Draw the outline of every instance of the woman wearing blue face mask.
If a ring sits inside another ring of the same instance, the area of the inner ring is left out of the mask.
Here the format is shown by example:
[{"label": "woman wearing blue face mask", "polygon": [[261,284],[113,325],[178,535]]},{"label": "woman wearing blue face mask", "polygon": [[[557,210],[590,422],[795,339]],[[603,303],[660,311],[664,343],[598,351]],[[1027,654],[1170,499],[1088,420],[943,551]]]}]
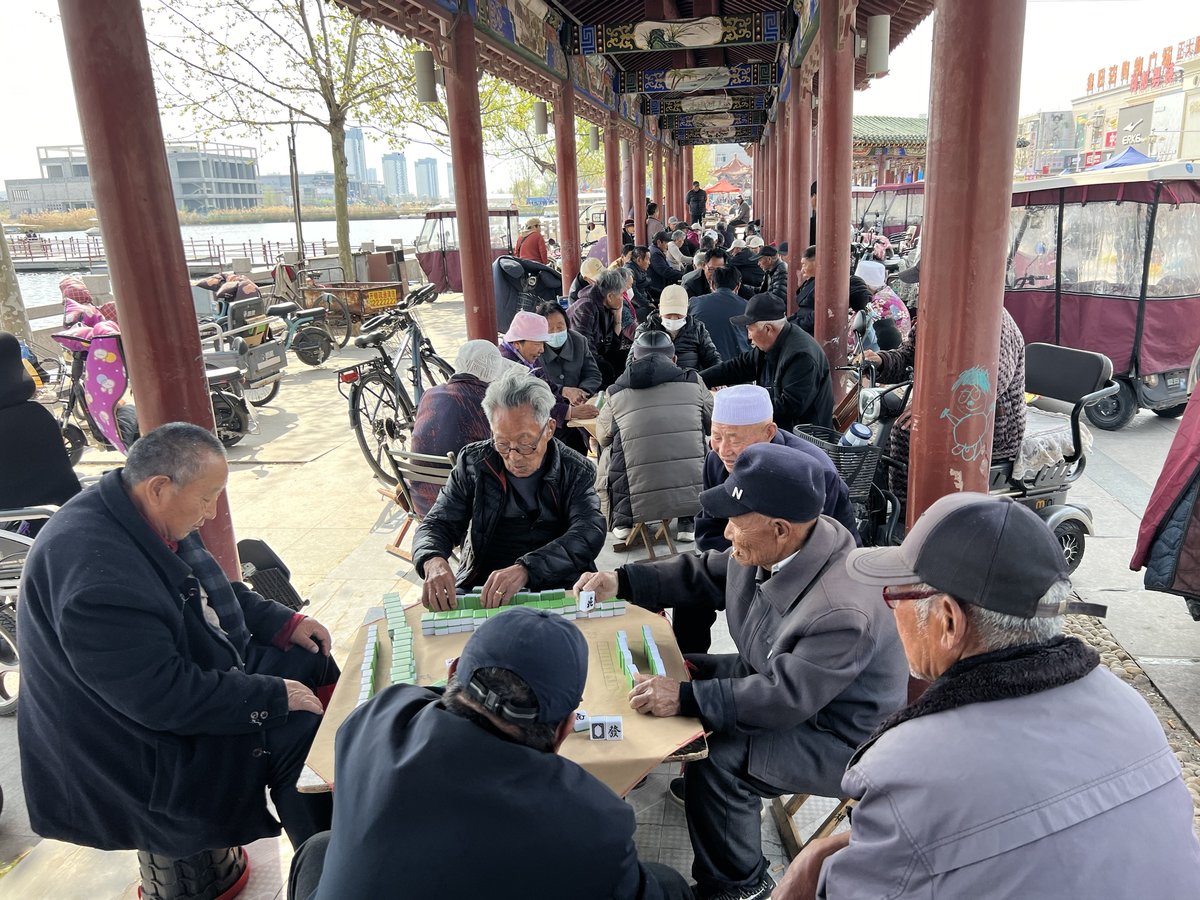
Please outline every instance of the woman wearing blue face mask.
[{"label": "woman wearing blue face mask", "polygon": [[[582,335],[570,329],[565,311],[554,301],[543,301],[535,311],[546,319],[549,334],[540,359],[543,378],[570,403],[566,418],[586,418],[593,414],[594,407],[586,401],[601,388],[602,380],[600,369],[587,341]],[[586,453],[586,431],[578,428],[564,428],[555,433],[557,438],[578,451]]]}]

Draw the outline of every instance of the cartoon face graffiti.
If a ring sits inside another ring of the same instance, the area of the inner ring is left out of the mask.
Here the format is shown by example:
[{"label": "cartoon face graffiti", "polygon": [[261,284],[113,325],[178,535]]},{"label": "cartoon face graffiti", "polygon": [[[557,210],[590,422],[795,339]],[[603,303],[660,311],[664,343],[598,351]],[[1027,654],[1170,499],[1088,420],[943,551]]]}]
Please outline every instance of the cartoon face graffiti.
[{"label": "cartoon face graffiti", "polygon": [[954,394],[951,406],[942,411],[940,418],[947,419],[952,423],[955,446],[952,452],[966,461],[973,461],[986,456],[988,452],[987,414],[995,408],[988,371],[981,367],[974,367],[961,373],[952,388]]}]

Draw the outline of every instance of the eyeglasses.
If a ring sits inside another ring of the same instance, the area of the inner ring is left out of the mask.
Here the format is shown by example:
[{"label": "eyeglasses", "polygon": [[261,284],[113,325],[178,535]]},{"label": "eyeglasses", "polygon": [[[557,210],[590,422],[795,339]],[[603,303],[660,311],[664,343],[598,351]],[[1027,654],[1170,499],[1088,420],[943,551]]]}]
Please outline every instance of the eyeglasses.
[{"label": "eyeglasses", "polygon": [[882,590],[883,599],[888,608],[894,610],[900,602],[925,599],[935,596],[944,592],[931,588],[903,591],[894,590],[889,586],[885,586]]},{"label": "eyeglasses", "polygon": [[531,444],[519,444],[515,445],[493,439],[492,444],[497,453],[503,457],[508,455],[514,452],[521,456],[527,456],[531,455],[537,451],[538,447],[537,443]]}]

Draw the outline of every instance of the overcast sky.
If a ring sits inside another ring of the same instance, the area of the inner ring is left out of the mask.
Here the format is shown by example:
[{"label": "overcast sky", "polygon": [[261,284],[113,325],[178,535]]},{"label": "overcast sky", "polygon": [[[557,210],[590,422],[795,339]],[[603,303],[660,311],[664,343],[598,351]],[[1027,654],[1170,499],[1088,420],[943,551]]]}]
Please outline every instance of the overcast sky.
[{"label": "overcast sky", "polygon": [[[1085,93],[1087,72],[1161,49],[1165,45],[1200,36],[1200,3],[1187,0],[1029,0],[1026,22],[1020,113],[1070,108],[1070,100]],[[36,146],[81,142],[73,94],[55,0],[0,0],[0,35],[4,41],[2,112],[3,131],[0,135],[0,178],[38,177]],[[890,74],[855,96],[855,114],[920,115],[926,112],[931,68],[932,20],[928,20],[892,54]],[[300,166],[304,172],[331,169],[330,151],[323,131],[302,128],[299,143]],[[287,171],[283,135],[275,143],[260,148],[263,173]],[[390,148],[368,140],[367,166],[381,168],[380,156]],[[415,144],[407,149],[409,164],[421,156],[440,155]],[[167,123],[168,136],[184,134],[183,123]],[[496,184],[492,190],[505,190],[508,184]]]}]

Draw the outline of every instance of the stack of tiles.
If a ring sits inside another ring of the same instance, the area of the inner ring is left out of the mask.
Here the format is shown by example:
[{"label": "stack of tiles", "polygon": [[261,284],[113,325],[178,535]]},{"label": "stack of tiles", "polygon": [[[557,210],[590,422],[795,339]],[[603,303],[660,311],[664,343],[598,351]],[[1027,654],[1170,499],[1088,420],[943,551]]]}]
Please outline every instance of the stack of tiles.
[{"label": "stack of tiles", "polygon": [[537,609],[544,609],[568,619],[608,617],[625,614],[626,604],[623,600],[612,600],[603,602],[586,611],[561,589],[538,592],[519,592],[504,606],[487,609],[483,608],[481,600],[482,589],[476,589],[470,593],[457,598],[457,608],[445,611],[427,611],[421,615],[421,628],[423,636],[439,636],[474,631],[489,619],[514,606],[527,606]]},{"label": "stack of tiles", "polygon": [[413,651],[413,634],[404,613],[404,608],[399,594],[392,593],[384,596],[383,601],[388,623],[388,629],[392,644],[392,657],[390,675],[390,684],[415,683],[415,659]]},{"label": "stack of tiles", "polygon": [[667,673],[649,625],[642,625],[643,651],[651,672],[654,676],[665,676]]},{"label": "stack of tiles", "polygon": [[616,632],[616,639],[614,643],[614,657],[616,670],[621,674],[624,683],[630,691],[634,688],[635,678],[639,673],[639,669],[634,665],[632,654],[629,649],[626,632],[622,630]]},{"label": "stack of tiles", "polygon": [[372,624],[368,627],[361,668],[361,688],[356,705],[361,705],[371,698],[375,691],[375,666],[379,652],[379,633],[377,624]]}]

